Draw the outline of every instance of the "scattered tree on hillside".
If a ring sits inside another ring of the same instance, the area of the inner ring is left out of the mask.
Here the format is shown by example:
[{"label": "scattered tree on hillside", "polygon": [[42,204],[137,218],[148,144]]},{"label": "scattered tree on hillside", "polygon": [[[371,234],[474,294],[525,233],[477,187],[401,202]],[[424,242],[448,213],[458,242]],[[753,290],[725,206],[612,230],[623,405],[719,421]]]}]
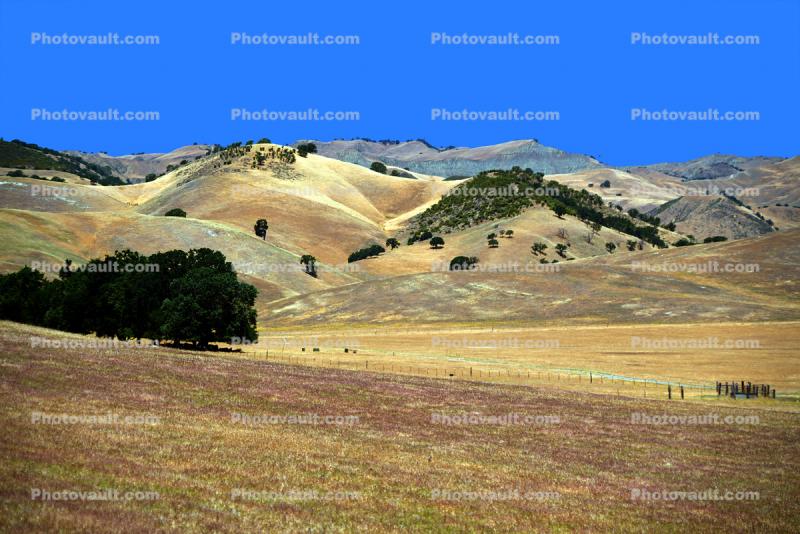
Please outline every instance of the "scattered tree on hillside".
[{"label": "scattered tree on hillside", "polygon": [[433,234],[428,230],[423,230],[414,234],[408,239],[407,243],[409,246],[414,244],[415,242],[422,241],[426,241],[432,238]]},{"label": "scattered tree on hillside", "polygon": [[613,253],[616,249],[617,248],[616,244],[615,244],[611,242],[607,242],[605,245],[606,250],[610,253]]},{"label": "scattered tree on hillside", "polygon": [[187,215],[185,211],[179,208],[173,208],[166,212],[164,216],[173,217],[184,217],[184,219]]},{"label": "scattered tree on hillside", "polygon": [[268,223],[266,219],[259,219],[254,226],[255,235],[256,235],[264,240],[266,239],[267,232],[268,228]]},{"label": "scattered tree on hillside", "polygon": [[370,257],[377,256],[380,254],[385,252],[385,249],[379,245],[374,244],[359,250],[350,254],[348,258],[348,263],[352,263],[356,261],[362,260]]},{"label": "scattered tree on hillside", "polygon": [[495,239],[497,236],[497,234],[493,232],[487,235],[487,239],[490,240]]},{"label": "scattered tree on hillside", "polygon": [[258,142],[258,144],[271,144],[271,140],[267,138],[261,138]]},{"label": "scattered tree on hillside", "polygon": [[558,218],[563,218],[563,215],[566,214],[566,209],[563,205],[557,204],[553,209],[554,212]]},{"label": "scattered tree on hillside", "polygon": [[154,181],[157,177],[158,176],[154,173],[148,173],[145,178],[145,182],[149,182]]},{"label": "scattered tree on hillside", "polygon": [[702,243],[722,242],[727,241],[727,237],[717,235],[719,236],[714,236],[705,238]]},{"label": "scattered tree on hillside", "polygon": [[452,259],[449,266],[449,270],[454,271],[461,271],[474,270],[478,262],[478,258],[476,257],[457,256]]},{"label": "scattered tree on hillside", "polygon": [[436,236],[431,239],[429,243],[432,248],[437,249],[438,249],[444,246],[445,242],[443,238],[439,236]]},{"label": "scattered tree on hillside", "polygon": [[600,187],[604,188],[608,188],[611,187],[611,184],[609,180],[604,180],[600,185]]},{"label": "scattered tree on hillside", "polygon": [[499,240],[493,238],[488,240],[488,244],[489,248],[498,248],[499,244]]},{"label": "scattered tree on hillside", "polygon": [[391,249],[393,250],[398,247],[400,246],[400,245],[399,241],[395,238],[391,238],[387,239],[385,245]]},{"label": "scattered tree on hillside", "polygon": [[375,172],[378,172],[386,175],[387,169],[386,165],[381,162],[377,161],[375,161],[370,165],[370,169]]},{"label": "scattered tree on hillside", "polygon": [[304,266],[304,271],[311,276],[316,278],[318,277],[316,269],[316,259],[313,255],[304,254],[300,260],[300,264]]},{"label": "scattered tree on hillside", "polygon": [[628,240],[627,239],[626,244],[628,251],[636,251],[637,241],[633,240]]},{"label": "scattered tree on hillside", "polygon": [[317,153],[317,146],[313,143],[306,143],[298,145],[297,149],[300,151],[301,150],[305,152],[306,153]]},{"label": "scattered tree on hillside", "polygon": [[531,250],[532,254],[537,255],[541,253],[545,253],[545,250],[548,248],[546,244],[542,242],[536,242],[532,245]]},{"label": "scattered tree on hillside", "polygon": [[508,238],[513,238],[514,231],[510,229],[509,229],[505,231],[505,237]]},{"label": "scattered tree on hillside", "polygon": [[565,245],[560,243],[555,246],[555,248],[556,252],[562,257],[566,258],[565,252],[566,253],[568,247]]}]

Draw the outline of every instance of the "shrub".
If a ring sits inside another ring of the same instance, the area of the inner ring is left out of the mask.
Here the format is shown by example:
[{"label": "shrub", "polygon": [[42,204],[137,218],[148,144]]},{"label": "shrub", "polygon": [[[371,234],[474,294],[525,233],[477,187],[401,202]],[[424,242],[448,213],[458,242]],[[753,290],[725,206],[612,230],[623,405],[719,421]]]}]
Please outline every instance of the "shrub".
[{"label": "shrub", "polygon": [[366,247],[361,249],[350,254],[348,258],[348,263],[351,263],[371,257],[377,256],[380,254],[385,252],[385,250],[382,246],[375,244]]},{"label": "shrub", "polygon": [[164,215],[170,217],[184,217],[184,219],[187,215],[185,211],[179,208],[173,208],[166,212]]},{"label": "shrub", "polygon": [[708,237],[703,240],[704,243],[721,242],[727,241],[727,237],[723,236],[711,236],[713,237]]}]

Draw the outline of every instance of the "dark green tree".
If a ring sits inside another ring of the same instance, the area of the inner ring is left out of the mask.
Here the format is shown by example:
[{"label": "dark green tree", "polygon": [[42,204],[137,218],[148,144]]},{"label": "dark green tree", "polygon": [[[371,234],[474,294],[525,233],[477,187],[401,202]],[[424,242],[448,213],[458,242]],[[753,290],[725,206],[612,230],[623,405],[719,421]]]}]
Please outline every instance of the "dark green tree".
[{"label": "dark green tree", "polygon": [[316,278],[318,277],[316,269],[316,257],[307,254],[302,256],[300,260],[300,264],[304,266],[304,271],[311,276]]},{"label": "dark green tree", "polygon": [[266,219],[259,219],[254,226],[255,234],[265,240],[266,238],[268,227],[268,223]]},{"label": "dark green tree", "polygon": [[445,242],[443,238],[439,236],[434,236],[429,242],[430,246],[435,249],[438,249],[443,247],[445,243]]},{"label": "dark green tree", "polygon": [[378,172],[386,175],[387,169],[386,165],[381,162],[377,161],[375,161],[370,165],[370,169],[373,171]]},{"label": "dark green tree", "polygon": [[452,259],[449,265],[449,270],[454,271],[459,271],[474,270],[478,262],[478,258],[476,257],[457,256]]}]

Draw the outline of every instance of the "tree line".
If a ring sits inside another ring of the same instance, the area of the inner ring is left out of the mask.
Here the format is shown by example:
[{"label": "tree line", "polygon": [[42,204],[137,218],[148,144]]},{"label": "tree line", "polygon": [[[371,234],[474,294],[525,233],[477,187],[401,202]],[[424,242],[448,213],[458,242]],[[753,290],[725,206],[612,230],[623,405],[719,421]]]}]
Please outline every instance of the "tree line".
[{"label": "tree line", "polygon": [[175,250],[147,255],[128,250],[118,251],[102,259],[93,259],[79,269],[72,269],[71,262],[67,261],[55,280],[47,280],[42,272],[25,267],[15,273],[0,275],[0,318],[77,333],[124,339],[141,339],[168,340],[180,344],[187,341],[199,348],[207,348],[210,342],[230,340],[233,336],[257,340],[255,300],[258,291],[252,285],[238,281],[235,271],[222,253],[205,248],[187,251]]}]

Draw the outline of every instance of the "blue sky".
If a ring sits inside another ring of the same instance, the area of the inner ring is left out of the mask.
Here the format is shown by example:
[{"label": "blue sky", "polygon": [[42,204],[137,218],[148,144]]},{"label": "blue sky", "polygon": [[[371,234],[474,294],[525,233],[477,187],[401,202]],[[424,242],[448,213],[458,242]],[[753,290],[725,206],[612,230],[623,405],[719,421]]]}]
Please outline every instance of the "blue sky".
[{"label": "blue sky", "polygon": [[[0,137],[17,138],[59,149],[104,150],[112,154],[163,151],[194,142],[221,143],[264,137],[287,144],[301,138],[426,139],[436,145],[476,146],[532,137],[545,144],[592,155],[614,165],[683,160],[714,152],[788,156],[800,154],[800,3],[796,1],[688,1],[608,2],[574,1],[545,2],[493,0],[485,3],[410,1],[391,3],[331,1],[219,3],[154,1],[0,0],[0,59],[4,75]],[[558,35],[558,46],[432,46],[432,32],[483,34]],[[66,46],[31,44],[32,33],[89,35],[110,33],[159,36],[157,46]],[[322,35],[357,35],[358,46],[231,45],[231,32],[279,35],[315,33]],[[632,32],[677,35],[707,34],[759,36],[758,46],[631,45]],[[631,109],[757,111],[758,121],[632,121]],[[110,109],[159,112],[158,121],[32,121],[31,109],[88,111]],[[433,109],[489,111],[513,108],[523,111],[558,111],[558,121],[431,121]],[[230,120],[233,108],[278,111],[317,109],[323,111],[358,111],[359,121],[292,121]]]}]

